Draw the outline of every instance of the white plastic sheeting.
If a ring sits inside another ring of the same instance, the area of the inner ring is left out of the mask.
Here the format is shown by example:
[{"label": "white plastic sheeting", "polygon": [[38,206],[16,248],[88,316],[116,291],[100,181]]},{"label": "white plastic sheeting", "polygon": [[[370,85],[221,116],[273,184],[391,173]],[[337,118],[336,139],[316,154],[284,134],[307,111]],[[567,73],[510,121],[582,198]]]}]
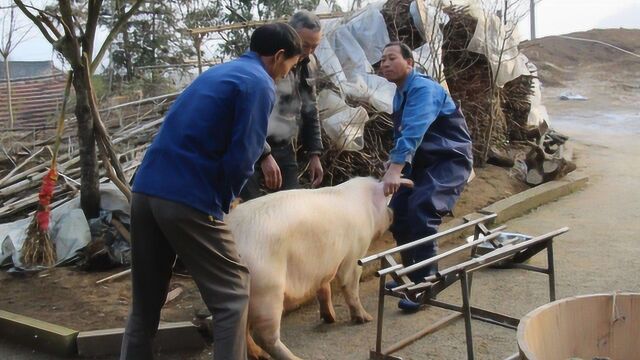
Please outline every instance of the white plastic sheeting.
[{"label": "white plastic sheeting", "polygon": [[[50,236],[56,247],[57,264],[61,264],[75,257],[78,251],[86,246],[91,240],[89,226],[80,207],[80,198],[76,198],[52,210],[51,215],[51,221]],[[21,267],[21,251],[26,235],[26,230],[32,218],[27,218],[10,223],[0,224],[0,265],[5,265],[12,262],[15,267]],[[112,183],[100,185],[101,201],[102,210],[129,215],[129,204],[125,197]],[[122,222],[127,222],[125,217],[121,216]]]},{"label": "white plastic sheeting", "polygon": [[483,10],[477,1],[473,0],[468,0],[467,2],[470,7],[469,13],[477,19],[477,25],[473,36],[467,48],[470,51],[484,55],[488,60],[492,69],[493,74],[497,74],[496,79],[496,84],[501,87],[508,82],[523,75],[530,75],[527,65],[527,60],[525,56],[519,53],[518,44],[522,41],[515,24],[508,22],[505,25],[502,20],[496,15]]},{"label": "white plastic sheeting", "polygon": [[410,8],[410,12],[413,21],[424,40],[428,39],[422,46],[414,50],[414,61],[424,68],[428,75],[442,82],[446,82],[443,75],[442,53],[443,35],[440,27],[448,24],[449,18],[437,4],[439,0],[418,0],[411,3]]},{"label": "white plastic sheeting", "polygon": [[342,67],[344,74],[349,82],[356,80],[358,75],[362,74],[371,73],[373,70],[371,65],[368,61],[366,54],[353,35],[352,35],[347,26],[340,26],[333,32],[326,35],[327,38]]},{"label": "white plastic sheeting", "polygon": [[537,67],[532,63],[528,63],[528,68],[530,72],[534,77],[532,83],[533,94],[529,98],[531,106],[527,121],[527,128],[540,128],[549,126],[549,116],[545,106],[542,104],[541,83],[537,76]]},{"label": "white plastic sheeting", "polygon": [[[380,10],[384,3],[370,4],[346,21],[342,19],[323,21],[324,37],[315,53],[323,70],[337,86],[343,103],[346,97],[371,104],[376,110],[390,113],[392,109],[392,101],[396,86],[383,78],[373,74],[372,64],[379,62],[384,46],[390,41],[385,22]],[[326,101],[335,101],[335,96],[329,96],[325,93],[318,101],[324,128],[334,145],[345,150],[361,150],[363,146],[363,137],[364,125],[369,118],[364,108],[351,108],[345,104],[330,112],[326,110],[334,105],[322,103]],[[327,4],[321,2],[317,11]]]},{"label": "white plastic sheeting", "polygon": [[351,34],[356,40],[360,46],[370,64],[374,64],[380,60],[383,50],[385,45],[389,43],[390,39],[385,22],[378,5],[370,5],[357,15],[351,19],[345,26]]},{"label": "white plastic sheeting", "polygon": [[[380,59],[384,47],[389,41],[389,35],[381,11],[385,1],[366,6],[349,19],[322,20],[324,37],[315,53],[323,70],[338,88],[342,98],[348,97],[366,102],[372,105],[376,110],[391,113],[395,85],[372,73],[372,65]],[[508,82],[520,76],[531,74],[527,66],[528,60],[517,48],[520,38],[513,24],[503,24],[500,18],[483,10],[482,3],[477,0],[447,0],[445,5],[454,5],[467,6],[471,15],[479,20],[467,50],[482,54],[488,59],[496,77],[497,85],[501,87]],[[419,31],[429,41],[413,51],[416,61],[425,68],[427,74],[440,80],[447,87],[442,77],[441,46],[443,39],[440,27],[450,20],[437,6],[439,0],[415,0],[410,7],[410,14]],[[336,113],[331,114],[332,118],[329,123],[322,114],[323,126],[335,144],[343,144],[345,140],[345,136],[335,137],[343,132],[336,131],[335,127],[345,127],[353,131],[364,128],[358,125],[350,126],[337,125],[339,121],[360,123],[360,112],[351,111],[349,107],[343,107],[345,114],[335,117]],[[529,121],[529,126],[537,126],[544,122],[548,122],[548,115],[541,103],[539,83],[536,78]],[[319,13],[331,10],[325,1],[321,1],[316,11]],[[348,149],[362,148],[356,144],[344,144]],[[348,139],[360,139],[362,134],[352,135]]]},{"label": "white plastic sheeting", "polygon": [[337,147],[347,151],[357,151],[362,150],[364,146],[363,131],[365,123],[369,118],[365,109],[361,107],[355,108],[349,107],[339,95],[332,91],[328,90],[322,90],[318,96],[319,102],[321,105],[319,109],[321,115],[324,119],[323,123],[323,127],[336,146]]}]

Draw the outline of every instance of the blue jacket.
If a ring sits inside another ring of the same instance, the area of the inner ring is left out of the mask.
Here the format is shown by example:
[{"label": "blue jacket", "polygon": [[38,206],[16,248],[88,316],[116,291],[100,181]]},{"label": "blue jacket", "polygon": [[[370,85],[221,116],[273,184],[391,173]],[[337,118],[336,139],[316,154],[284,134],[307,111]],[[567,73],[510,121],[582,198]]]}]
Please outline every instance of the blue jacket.
[{"label": "blue jacket", "polygon": [[390,162],[399,164],[411,163],[416,151],[428,129],[438,117],[450,115],[456,112],[456,106],[449,94],[441,85],[425,76],[420,74],[413,70],[407,78],[401,89],[397,89],[393,101],[393,109],[394,113],[403,109],[399,133],[395,133],[394,147],[390,152]]},{"label": "blue jacket", "polygon": [[159,132],[145,155],[134,180],[133,191],[187,205],[222,220],[223,212],[228,212],[231,201],[238,195],[245,182],[253,172],[253,166],[261,154],[266,137],[268,119],[275,100],[275,85],[256,52],[248,52],[236,60],[213,67],[199,76],[182,93],[171,107]]}]

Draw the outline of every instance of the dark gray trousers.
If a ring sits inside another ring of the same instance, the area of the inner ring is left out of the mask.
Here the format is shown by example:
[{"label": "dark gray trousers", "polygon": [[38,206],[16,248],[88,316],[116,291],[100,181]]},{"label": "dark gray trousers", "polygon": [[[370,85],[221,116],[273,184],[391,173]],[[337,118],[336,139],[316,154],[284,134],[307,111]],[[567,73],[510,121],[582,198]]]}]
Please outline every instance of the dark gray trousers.
[{"label": "dark gray trousers", "polygon": [[199,288],[204,302],[213,315],[214,335],[214,360],[235,360],[246,359],[246,333],[249,287],[249,275],[247,267],[242,264],[231,233],[224,223],[190,207],[134,192],[131,204],[132,272],[132,289],[133,295],[131,309],[123,340],[120,359],[144,360],[153,358],[152,343],[158,327],[161,309],[165,302],[176,254],[180,257]]},{"label": "dark gray trousers", "polygon": [[[280,169],[282,177],[282,187],[278,190],[286,190],[295,189],[300,187],[298,179],[298,165],[296,153],[293,145],[290,141],[283,144],[271,143],[271,154],[276,161]],[[261,188],[264,181],[262,171],[260,167],[260,163],[256,163],[254,173],[247,181],[241,192],[240,197],[244,202],[264,195]]]}]

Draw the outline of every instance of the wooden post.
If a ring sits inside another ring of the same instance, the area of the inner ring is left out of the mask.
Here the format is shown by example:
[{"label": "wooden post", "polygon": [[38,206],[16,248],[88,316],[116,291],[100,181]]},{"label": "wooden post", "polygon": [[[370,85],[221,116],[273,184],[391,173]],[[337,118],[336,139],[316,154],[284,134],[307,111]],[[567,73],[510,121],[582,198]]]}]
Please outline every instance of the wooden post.
[{"label": "wooden post", "polygon": [[536,38],[535,27],[535,0],[530,0],[530,32],[531,40],[533,40]]},{"label": "wooden post", "polygon": [[194,44],[196,49],[197,57],[197,61],[199,74],[203,73],[202,72],[202,64],[201,51],[201,47],[203,35],[199,34],[198,34],[194,36]]},{"label": "wooden post", "polygon": [[9,65],[10,67],[8,56],[4,59],[5,65],[5,77],[7,92],[7,102],[9,114],[9,128],[13,129],[15,124],[14,123],[13,101],[12,96],[11,79],[10,70]]}]

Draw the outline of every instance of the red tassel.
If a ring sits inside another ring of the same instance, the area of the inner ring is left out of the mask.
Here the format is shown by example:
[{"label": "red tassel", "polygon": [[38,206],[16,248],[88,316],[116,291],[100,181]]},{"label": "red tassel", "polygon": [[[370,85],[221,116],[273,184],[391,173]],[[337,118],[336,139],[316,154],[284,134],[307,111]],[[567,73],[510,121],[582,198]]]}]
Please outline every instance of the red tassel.
[{"label": "red tassel", "polygon": [[57,172],[55,167],[52,167],[44,178],[39,195],[39,208],[37,212],[36,217],[40,231],[44,233],[48,231],[50,220],[50,205],[58,176]]}]

